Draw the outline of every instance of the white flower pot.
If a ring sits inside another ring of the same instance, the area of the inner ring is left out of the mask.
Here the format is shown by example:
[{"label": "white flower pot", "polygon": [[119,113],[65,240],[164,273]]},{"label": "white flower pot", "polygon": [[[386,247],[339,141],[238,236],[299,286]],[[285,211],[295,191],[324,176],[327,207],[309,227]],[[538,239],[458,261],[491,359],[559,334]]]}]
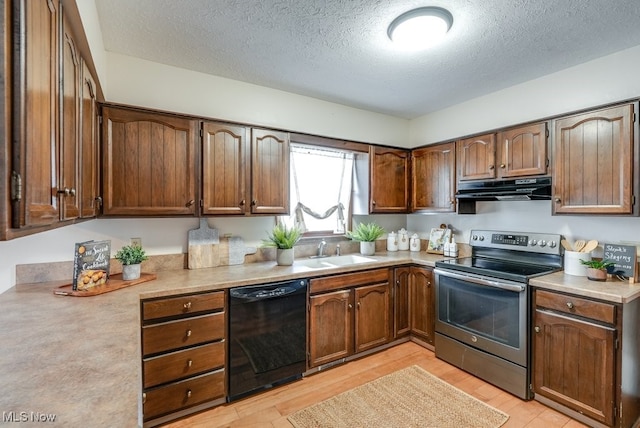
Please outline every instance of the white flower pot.
[{"label": "white flower pot", "polygon": [[141,270],[141,264],[132,264],[130,265],[123,265],[122,278],[124,280],[133,280],[138,279],[140,278]]},{"label": "white flower pot", "polygon": [[375,241],[368,242],[362,241],[360,243],[360,253],[363,255],[374,255],[375,253]]},{"label": "white flower pot", "polygon": [[294,260],[294,248],[289,249],[277,249],[276,254],[276,260],[278,265],[285,266],[289,266],[293,264]]}]

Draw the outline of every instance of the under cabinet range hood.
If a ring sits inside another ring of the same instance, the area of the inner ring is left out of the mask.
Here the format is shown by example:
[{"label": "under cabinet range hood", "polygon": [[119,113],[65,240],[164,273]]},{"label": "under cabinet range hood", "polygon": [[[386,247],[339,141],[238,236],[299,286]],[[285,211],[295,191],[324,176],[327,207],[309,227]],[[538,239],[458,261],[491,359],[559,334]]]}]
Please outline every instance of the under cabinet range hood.
[{"label": "under cabinet range hood", "polygon": [[459,200],[472,201],[532,200],[551,200],[552,181],[550,176],[536,177],[504,180],[476,181],[459,182],[457,192],[455,197]]}]

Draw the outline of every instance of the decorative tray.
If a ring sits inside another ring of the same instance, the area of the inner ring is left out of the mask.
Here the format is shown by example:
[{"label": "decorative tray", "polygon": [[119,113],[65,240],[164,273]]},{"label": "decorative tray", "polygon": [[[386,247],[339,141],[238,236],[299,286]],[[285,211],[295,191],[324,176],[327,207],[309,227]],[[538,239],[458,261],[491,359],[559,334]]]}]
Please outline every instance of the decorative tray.
[{"label": "decorative tray", "polygon": [[141,273],[140,278],[135,280],[127,280],[129,281],[122,280],[122,273],[110,275],[108,280],[105,284],[91,288],[88,290],[72,290],[72,284],[68,284],[57,287],[53,291],[54,294],[80,297],[85,297],[98,295],[135,285],[156,279],[157,275],[153,273]]}]

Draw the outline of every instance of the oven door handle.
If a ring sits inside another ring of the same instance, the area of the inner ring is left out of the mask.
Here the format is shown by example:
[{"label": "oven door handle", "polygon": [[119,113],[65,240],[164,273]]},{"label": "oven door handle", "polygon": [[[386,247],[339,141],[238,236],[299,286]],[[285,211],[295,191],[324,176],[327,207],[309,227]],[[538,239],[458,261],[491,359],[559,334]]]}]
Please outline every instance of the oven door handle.
[{"label": "oven door handle", "polygon": [[470,274],[461,274],[436,268],[433,273],[453,278],[485,286],[516,292],[523,292],[526,288],[521,284],[502,280],[498,281],[491,280],[484,277],[480,277]]}]

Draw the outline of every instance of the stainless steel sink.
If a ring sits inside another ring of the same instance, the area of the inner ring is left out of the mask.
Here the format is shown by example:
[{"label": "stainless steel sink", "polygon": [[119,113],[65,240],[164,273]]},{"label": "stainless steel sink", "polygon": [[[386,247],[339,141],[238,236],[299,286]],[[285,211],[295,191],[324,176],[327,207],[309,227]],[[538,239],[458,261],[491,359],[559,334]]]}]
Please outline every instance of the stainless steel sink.
[{"label": "stainless steel sink", "polygon": [[375,259],[355,254],[350,254],[348,255],[335,256],[316,258],[312,258],[301,260],[296,260],[295,264],[315,269],[324,268],[330,268],[346,266],[357,264],[375,262]]}]

